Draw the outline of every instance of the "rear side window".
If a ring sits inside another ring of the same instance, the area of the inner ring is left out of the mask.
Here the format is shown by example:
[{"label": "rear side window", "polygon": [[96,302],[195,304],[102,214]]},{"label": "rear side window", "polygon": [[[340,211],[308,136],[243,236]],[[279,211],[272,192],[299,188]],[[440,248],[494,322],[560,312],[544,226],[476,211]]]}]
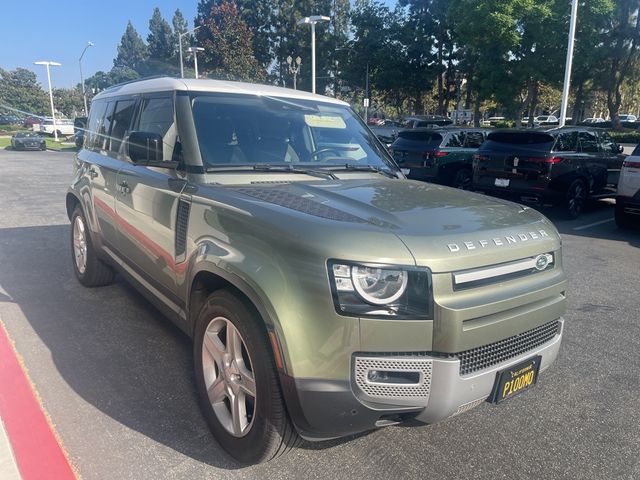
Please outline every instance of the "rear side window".
[{"label": "rear side window", "polygon": [[584,131],[586,132],[579,132],[579,148],[580,152],[587,153],[599,153],[598,140],[594,133]]},{"label": "rear side window", "polygon": [[479,148],[482,144],[485,138],[483,132],[467,132],[465,138],[464,148]]},{"label": "rear side window", "polygon": [[561,152],[569,152],[577,150],[577,145],[578,137],[577,132],[566,132],[557,136],[556,143],[554,147],[554,151]]},{"label": "rear side window", "polygon": [[446,147],[457,148],[462,148],[464,144],[465,138],[465,133],[463,132],[456,132],[451,134],[447,142]]},{"label": "rear side window", "polygon": [[92,103],[87,129],[85,142],[86,148],[91,149],[97,148],[98,140],[98,128],[102,121],[107,105],[107,101],[97,101]]}]

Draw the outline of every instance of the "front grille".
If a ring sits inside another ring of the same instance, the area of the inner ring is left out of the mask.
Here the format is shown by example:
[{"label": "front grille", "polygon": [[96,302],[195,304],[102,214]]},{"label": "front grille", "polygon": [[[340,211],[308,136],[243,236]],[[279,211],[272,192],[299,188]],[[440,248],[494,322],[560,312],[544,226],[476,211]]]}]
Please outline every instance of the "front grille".
[{"label": "front grille", "polygon": [[[423,398],[429,398],[432,370],[432,359],[426,359],[378,358],[364,357],[355,357],[355,377],[357,386],[370,400],[392,400],[396,401]],[[368,373],[373,370],[382,371],[415,372],[420,374],[418,383],[405,384],[393,383],[375,383],[368,380]]]},{"label": "front grille", "polygon": [[493,343],[454,354],[453,357],[457,357],[460,361],[460,374],[464,375],[484,369],[518,356],[536,348],[551,340],[555,335],[559,333],[560,324],[559,320],[555,320],[523,333]]}]

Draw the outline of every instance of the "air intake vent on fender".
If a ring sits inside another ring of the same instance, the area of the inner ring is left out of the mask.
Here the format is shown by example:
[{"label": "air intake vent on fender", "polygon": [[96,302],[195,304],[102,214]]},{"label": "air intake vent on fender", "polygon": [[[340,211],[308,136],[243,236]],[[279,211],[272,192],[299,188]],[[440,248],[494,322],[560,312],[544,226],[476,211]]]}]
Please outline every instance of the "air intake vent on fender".
[{"label": "air intake vent on fender", "polygon": [[175,236],[175,250],[176,258],[184,254],[186,250],[186,242],[188,226],[188,222],[190,209],[190,203],[180,199],[178,203]]}]

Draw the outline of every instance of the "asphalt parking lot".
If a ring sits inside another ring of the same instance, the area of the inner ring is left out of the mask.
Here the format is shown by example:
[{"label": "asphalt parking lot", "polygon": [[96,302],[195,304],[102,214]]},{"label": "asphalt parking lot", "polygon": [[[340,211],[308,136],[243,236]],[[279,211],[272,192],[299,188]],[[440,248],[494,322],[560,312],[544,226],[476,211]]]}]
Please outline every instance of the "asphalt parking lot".
[{"label": "asphalt parking lot", "polygon": [[611,201],[596,202],[580,219],[565,222],[546,210],[563,235],[564,263],[569,279],[569,303],[564,341],[558,362],[542,375],[535,388],[500,405],[484,404],[468,413],[434,426],[392,427],[345,440],[311,444],[266,465],[241,468],[219,448],[208,431],[195,399],[189,340],[120,278],[114,285],[98,289],[84,289],[73,276],[69,246],[69,225],[63,200],[70,177],[72,154],[47,151],[30,153],[0,149],[0,317],[19,353],[72,462],[83,479],[298,478],[366,478],[493,479],[499,478],[640,479],[640,418],[638,373],[640,369],[640,319],[638,314],[640,278],[640,231],[627,232],[616,229]]}]

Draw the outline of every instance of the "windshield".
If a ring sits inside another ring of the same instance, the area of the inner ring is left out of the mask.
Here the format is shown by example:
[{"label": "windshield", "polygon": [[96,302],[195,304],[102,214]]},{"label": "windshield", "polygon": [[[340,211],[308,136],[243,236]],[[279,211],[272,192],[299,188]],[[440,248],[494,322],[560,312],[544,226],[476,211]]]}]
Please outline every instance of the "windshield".
[{"label": "windshield", "polygon": [[284,165],[311,166],[318,168],[348,165],[396,170],[395,165],[379,142],[349,107],[311,100],[244,95],[194,93],[192,97],[192,109],[200,150],[206,168],[263,165]]}]

